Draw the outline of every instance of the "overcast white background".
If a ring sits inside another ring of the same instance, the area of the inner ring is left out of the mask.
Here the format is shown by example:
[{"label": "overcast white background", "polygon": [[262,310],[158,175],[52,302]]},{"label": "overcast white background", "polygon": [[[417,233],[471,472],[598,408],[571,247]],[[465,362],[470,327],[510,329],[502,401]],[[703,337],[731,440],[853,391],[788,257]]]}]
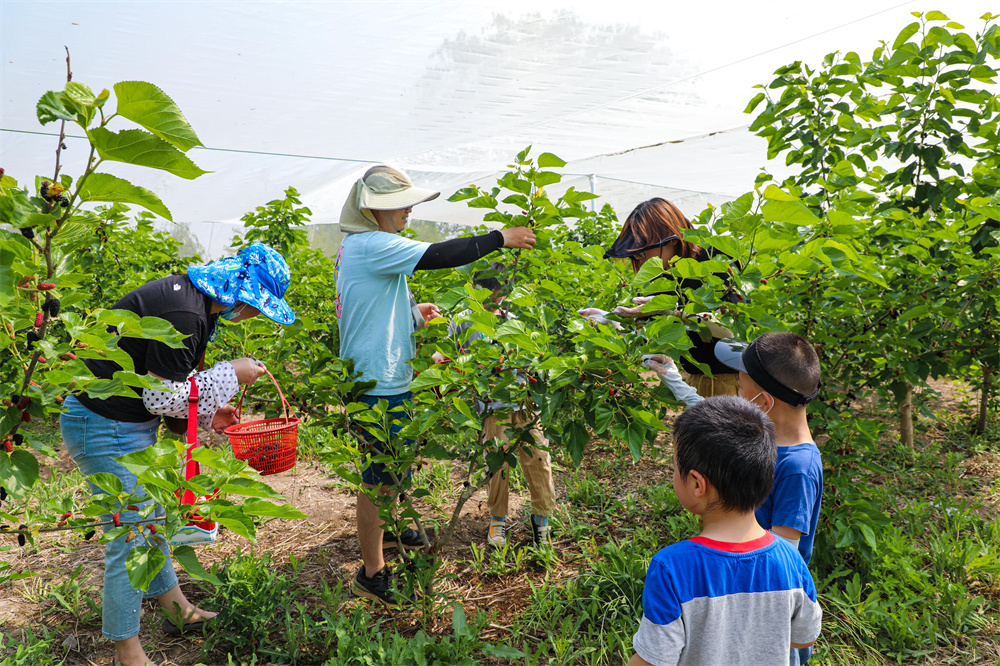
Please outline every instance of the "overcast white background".
[{"label": "overcast white background", "polygon": [[[917,11],[942,10],[972,33],[981,28],[980,15],[1000,5],[952,0],[934,3],[869,0],[862,2],[536,2],[27,2],[0,0],[0,165],[21,182],[53,171],[55,139],[21,132],[58,132],[57,123],[41,127],[34,114],[38,97],[65,84],[64,44],[70,49],[74,79],[98,91],[122,80],[139,79],[157,84],[177,102],[205,145],[222,151],[192,150],[192,160],[212,173],[190,182],[167,174],[109,163],[104,169],[156,191],[178,221],[193,223],[232,220],[294,186],[305,193],[317,223],[335,223],[346,188],[368,162],[388,161],[419,173],[427,185],[449,189],[499,170],[525,144],[557,154],[588,173],[703,194],[706,201],[747,191],[764,159],[763,143],[741,129],[752,120],[742,112],[756,84],[770,82],[774,68],[795,60],[818,63],[827,52],[854,50],[867,59],[880,39],[891,41]],[[626,161],[602,156],[678,139],[693,139],[666,152]],[[68,140],[63,172],[79,174],[85,157],[83,140]],[[429,210],[435,218],[459,221],[466,212],[460,204],[439,203]],[[721,139],[696,139],[726,129]]]}]

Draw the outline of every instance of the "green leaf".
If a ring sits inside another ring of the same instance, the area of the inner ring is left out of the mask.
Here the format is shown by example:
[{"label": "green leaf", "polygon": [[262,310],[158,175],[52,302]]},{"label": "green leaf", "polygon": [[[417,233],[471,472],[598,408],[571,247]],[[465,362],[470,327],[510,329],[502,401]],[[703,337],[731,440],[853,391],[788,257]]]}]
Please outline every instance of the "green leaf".
[{"label": "green leaf", "polygon": [[120,495],[123,491],[123,486],[121,480],[114,474],[105,472],[101,472],[89,476],[88,480],[100,489],[111,495],[115,496]]},{"label": "green leaf", "polygon": [[927,13],[925,17],[928,21],[946,21],[950,20],[944,13],[935,10]]},{"label": "green leaf", "polygon": [[747,105],[743,112],[747,114],[752,113],[759,104],[759,103],[765,99],[765,93],[759,93],[753,97]]},{"label": "green leaf", "polygon": [[182,545],[173,549],[172,554],[173,559],[179,562],[184,569],[194,578],[207,581],[217,586],[223,583],[213,574],[205,569],[197,558],[196,552],[192,546],[188,545]]},{"label": "green leaf", "polygon": [[897,50],[915,34],[920,30],[920,22],[913,22],[905,27],[899,34],[893,43],[892,50]]},{"label": "green leaf", "polygon": [[805,226],[812,226],[818,223],[819,219],[805,206],[801,202],[795,201],[788,201],[768,200],[762,208],[762,212],[766,220],[780,222],[785,222]]},{"label": "green leaf", "polygon": [[872,529],[869,525],[865,524],[861,524],[860,529],[865,540],[872,549],[873,551],[877,551],[877,544],[875,535]]},{"label": "green leaf", "polygon": [[82,201],[96,201],[139,205],[160,216],[172,221],[172,217],[169,211],[158,197],[152,192],[144,188],[134,185],[123,179],[105,173],[93,173],[84,182],[78,194]]},{"label": "green leaf", "polygon": [[233,532],[250,540],[254,540],[255,528],[250,517],[238,511],[230,510],[220,514],[213,514],[212,518],[220,524]]},{"label": "green leaf", "polygon": [[545,152],[538,156],[537,164],[540,168],[561,167],[565,166],[566,162],[552,153]]},{"label": "green leaf", "polygon": [[158,548],[154,548],[143,546],[132,549],[126,560],[126,565],[131,585],[138,590],[147,591],[152,581],[163,567],[166,560],[164,553]]},{"label": "green leaf", "polygon": [[138,81],[126,81],[115,84],[114,89],[118,102],[117,114],[134,121],[156,136],[171,144],[184,153],[195,146],[203,145],[173,100],[159,88],[149,83]]},{"label": "green leaf", "polygon": [[281,518],[288,519],[303,519],[308,516],[289,504],[279,505],[260,499],[252,498],[245,501],[242,506],[243,511],[249,515]]},{"label": "green leaf", "polygon": [[8,455],[5,451],[0,451],[0,483],[13,498],[18,500],[23,499],[31,488],[39,480],[39,465],[35,456],[30,452],[23,450],[16,450]]},{"label": "green leaf", "polygon": [[140,130],[127,130],[117,133],[99,127],[88,131],[88,135],[102,160],[109,160],[164,170],[186,179],[193,179],[208,172],[201,169],[173,145],[147,132]]},{"label": "green leaf", "polygon": [[262,482],[249,479],[239,478],[228,480],[221,488],[222,492],[233,495],[239,495],[253,497],[276,499],[281,499],[281,495]]},{"label": "green leaf", "polygon": [[40,99],[36,106],[37,116],[40,124],[44,125],[57,120],[64,120],[72,122],[77,122],[77,110],[70,100],[66,99],[63,94],[57,91],[47,91]]},{"label": "green leaf", "polygon": [[463,637],[470,637],[471,634],[467,622],[466,614],[463,607],[459,604],[457,602],[453,608],[452,618],[453,626],[453,633],[456,638]]},{"label": "green leaf", "polygon": [[483,644],[482,651],[484,655],[495,657],[502,660],[511,660],[523,658],[527,656],[524,652],[506,644],[491,645],[489,644]]},{"label": "green leaf", "polygon": [[87,86],[77,82],[68,82],[64,90],[65,97],[70,99],[80,105],[85,106],[96,107],[96,98],[92,90]]}]

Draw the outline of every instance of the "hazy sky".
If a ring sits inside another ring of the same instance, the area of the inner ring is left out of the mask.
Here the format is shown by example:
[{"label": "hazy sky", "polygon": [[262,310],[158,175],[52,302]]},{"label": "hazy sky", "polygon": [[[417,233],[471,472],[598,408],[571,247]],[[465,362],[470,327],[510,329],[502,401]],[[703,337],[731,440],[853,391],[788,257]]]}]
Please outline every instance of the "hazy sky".
[{"label": "hazy sky", "polygon": [[[989,3],[954,0],[929,4],[888,0],[824,2],[676,2],[672,1],[474,2],[31,2],[0,0],[0,164],[19,180],[52,170],[53,139],[9,131],[58,131],[56,124],[38,126],[34,104],[46,90],[62,88],[65,80],[64,44],[71,51],[74,79],[98,90],[132,78],[156,83],[176,101],[207,147],[275,154],[191,151],[192,160],[215,173],[190,182],[165,174],[116,166],[107,170],[155,190],[180,220],[229,220],[295,186],[306,192],[351,175],[367,161],[382,160],[456,174],[487,172],[501,167],[528,142],[574,160],[745,125],[751,118],[741,114],[757,83],[767,83],[776,67],[794,60],[819,61],[826,52],[856,50],[866,59],[881,39],[891,40],[912,19],[910,11],[941,9],[974,33]],[[76,140],[65,155],[69,174],[82,170],[84,142]]]}]

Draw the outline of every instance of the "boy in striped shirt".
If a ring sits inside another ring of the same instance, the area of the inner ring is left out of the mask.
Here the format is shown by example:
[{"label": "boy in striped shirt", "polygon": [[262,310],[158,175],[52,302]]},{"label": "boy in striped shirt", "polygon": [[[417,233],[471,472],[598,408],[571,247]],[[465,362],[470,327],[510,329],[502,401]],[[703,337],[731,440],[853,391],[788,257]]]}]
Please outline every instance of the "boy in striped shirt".
[{"label": "boy in striped shirt", "polygon": [[730,666],[788,663],[789,649],[812,646],[820,632],[822,614],[809,570],[793,546],[760,527],[754,513],[771,492],[777,455],[773,423],[757,406],[734,396],[717,396],[698,403],[679,416],[674,427],[674,487],[682,506],[702,519],[703,529],[697,537],[666,547],[653,557],[646,576],[641,624],[632,642],[635,652],[628,666],[695,665],[723,664]]}]

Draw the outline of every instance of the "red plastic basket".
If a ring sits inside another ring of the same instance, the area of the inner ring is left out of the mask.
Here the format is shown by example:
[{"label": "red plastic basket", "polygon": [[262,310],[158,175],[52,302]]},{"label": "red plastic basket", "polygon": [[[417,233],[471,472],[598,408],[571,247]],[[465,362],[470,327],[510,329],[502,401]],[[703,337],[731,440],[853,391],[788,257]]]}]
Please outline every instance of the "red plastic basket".
[{"label": "red plastic basket", "polygon": [[[296,462],[298,427],[302,420],[289,415],[289,404],[276,381],[269,371],[265,370],[277,389],[283,405],[284,417],[238,423],[226,428],[224,432],[229,438],[236,458],[245,461],[263,476],[275,474],[293,468]],[[248,385],[241,396],[237,411],[237,420],[240,421],[243,400],[250,385]]]}]

